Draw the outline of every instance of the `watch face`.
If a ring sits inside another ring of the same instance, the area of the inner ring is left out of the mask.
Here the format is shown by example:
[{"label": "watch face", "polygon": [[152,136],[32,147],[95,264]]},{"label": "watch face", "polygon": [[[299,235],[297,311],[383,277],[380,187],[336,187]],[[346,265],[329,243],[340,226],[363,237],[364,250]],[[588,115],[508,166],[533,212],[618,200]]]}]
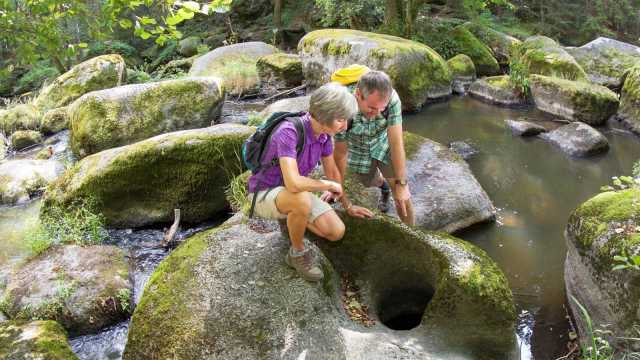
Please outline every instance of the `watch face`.
[{"label": "watch face", "polygon": [[407,185],[407,180],[405,179],[398,179],[397,181],[396,179],[396,184],[403,185]]}]

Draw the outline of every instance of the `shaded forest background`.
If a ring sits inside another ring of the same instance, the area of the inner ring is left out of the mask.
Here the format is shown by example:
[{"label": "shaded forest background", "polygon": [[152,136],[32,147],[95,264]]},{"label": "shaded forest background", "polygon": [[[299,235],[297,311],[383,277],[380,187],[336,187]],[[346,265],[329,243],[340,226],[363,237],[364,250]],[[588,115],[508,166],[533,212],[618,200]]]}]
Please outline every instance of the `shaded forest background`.
[{"label": "shaded forest background", "polygon": [[181,56],[176,53],[177,41],[194,35],[204,40],[197,53],[202,53],[226,44],[256,40],[292,49],[304,33],[318,28],[335,27],[348,28],[392,34],[427,43],[444,57],[448,57],[446,31],[465,21],[473,21],[520,38],[538,34],[548,36],[567,46],[580,46],[600,36],[610,37],[636,45],[640,44],[640,0],[396,0],[225,0],[203,1],[149,0],[88,0],[83,2],[54,0],[0,0],[0,97],[13,97],[39,89],[44,82],[57,76],[84,59],[106,53],[119,52],[135,72],[156,79],[173,76],[161,66]]}]

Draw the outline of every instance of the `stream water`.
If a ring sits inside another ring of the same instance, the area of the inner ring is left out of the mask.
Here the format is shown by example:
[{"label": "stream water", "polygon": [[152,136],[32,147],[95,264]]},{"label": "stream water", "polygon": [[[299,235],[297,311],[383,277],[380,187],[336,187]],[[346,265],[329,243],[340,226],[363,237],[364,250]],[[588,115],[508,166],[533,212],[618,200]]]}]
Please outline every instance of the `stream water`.
[{"label": "stream water", "polygon": [[[467,160],[475,176],[489,195],[498,210],[497,222],[476,226],[456,235],[484,249],[503,269],[513,291],[519,313],[518,336],[521,342],[521,359],[555,359],[565,354],[569,328],[565,307],[566,301],[563,272],[566,249],[563,233],[569,214],[578,205],[598,192],[600,186],[611,183],[612,176],[630,173],[634,161],[640,158],[640,138],[614,127],[600,129],[609,140],[611,149],[605,154],[585,159],[570,158],[548,143],[538,138],[528,139],[512,135],[505,125],[504,120],[526,117],[540,121],[550,129],[561,125],[548,116],[531,109],[506,109],[488,105],[467,97],[455,97],[447,102],[428,105],[419,113],[405,116],[404,129],[445,144],[456,141],[464,141],[479,151]],[[136,230],[110,230],[108,243],[127,249],[133,265],[134,301],[138,302],[145,284],[157,265],[167,254],[166,250],[155,248],[164,235],[160,229],[140,229]],[[37,221],[41,201],[36,200],[24,205],[0,208],[0,270],[25,257],[28,252],[23,240],[24,232]],[[128,329],[128,321],[104,329],[98,334],[78,337],[71,340],[72,348],[81,359],[120,359],[125,345]],[[194,233],[216,225],[212,223],[180,232],[177,237],[182,240]]]},{"label": "stream water", "polygon": [[566,317],[566,297],[563,277],[566,248],[563,232],[570,214],[578,205],[596,194],[602,185],[610,184],[612,176],[630,174],[634,162],[640,158],[640,139],[615,127],[598,129],[609,139],[610,149],[606,154],[584,159],[571,158],[563,154],[559,149],[539,138],[528,139],[512,135],[504,120],[526,117],[540,121],[550,129],[563,124],[551,122],[552,118],[533,109],[507,109],[488,105],[468,97],[456,97],[447,102],[429,105],[419,113],[405,116],[404,128],[446,145],[450,142],[464,140],[479,151],[467,160],[475,176],[486,191],[498,210],[497,222],[478,226],[456,235],[484,249],[499,265],[506,275],[514,294],[519,314],[518,332],[522,345],[522,358],[555,359],[567,353],[569,323]]}]

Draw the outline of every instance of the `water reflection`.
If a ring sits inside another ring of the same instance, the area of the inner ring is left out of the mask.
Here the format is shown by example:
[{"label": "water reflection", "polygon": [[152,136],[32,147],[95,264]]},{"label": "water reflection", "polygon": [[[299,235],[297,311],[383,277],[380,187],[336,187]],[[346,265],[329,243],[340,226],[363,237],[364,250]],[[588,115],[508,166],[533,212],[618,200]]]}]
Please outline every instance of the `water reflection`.
[{"label": "water reflection", "polygon": [[610,142],[610,150],[604,154],[586,159],[572,159],[542,139],[513,136],[503,120],[526,117],[552,129],[563,124],[551,122],[552,118],[533,109],[508,109],[491,106],[467,97],[457,97],[446,103],[433,104],[417,114],[405,117],[405,129],[444,144],[459,140],[469,139],[480,152],[468,160],[471,169],[498,209],[497,222],[476,227],[457,235],[484,249],[503,269],[512,287],[518,308],[528,315],[520,317],[519,329],[527,328],[533,332],[527,336],[518,335],[525,343],[521,350],[530,352],[522,358],[555,358],[566,354],[567,323],[563,306],[565,299],[563,272],[566,250],[563,233],[569,214],[580,204],[597,193],[602,185],[610,183],[612,176],[630,173],[634,161],[640,157],[640,139],[617,129],[600,129]]}]

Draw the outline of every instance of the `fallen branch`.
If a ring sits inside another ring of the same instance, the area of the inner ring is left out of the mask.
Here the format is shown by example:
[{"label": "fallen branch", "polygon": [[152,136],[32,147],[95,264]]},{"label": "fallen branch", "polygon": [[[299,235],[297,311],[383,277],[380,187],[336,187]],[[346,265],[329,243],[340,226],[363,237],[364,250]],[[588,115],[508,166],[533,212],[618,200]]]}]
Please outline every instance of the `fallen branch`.
[{"label": "fallen branch", "polygon": [[161,243],[161,246],[165,248],[169,247],[174,240],[176,234],[179,226],[180,220],[180,209],[174,209],[174,221],[172,225],[169,229],[165,234]]},{"label": "fallen branch", "polygon": [[265,103],[268,103],[273,100],[281,96],[287,95],[296,91],[306,88],[306,84],[304,84],[299,86],[280,92],[264,100]]}]

